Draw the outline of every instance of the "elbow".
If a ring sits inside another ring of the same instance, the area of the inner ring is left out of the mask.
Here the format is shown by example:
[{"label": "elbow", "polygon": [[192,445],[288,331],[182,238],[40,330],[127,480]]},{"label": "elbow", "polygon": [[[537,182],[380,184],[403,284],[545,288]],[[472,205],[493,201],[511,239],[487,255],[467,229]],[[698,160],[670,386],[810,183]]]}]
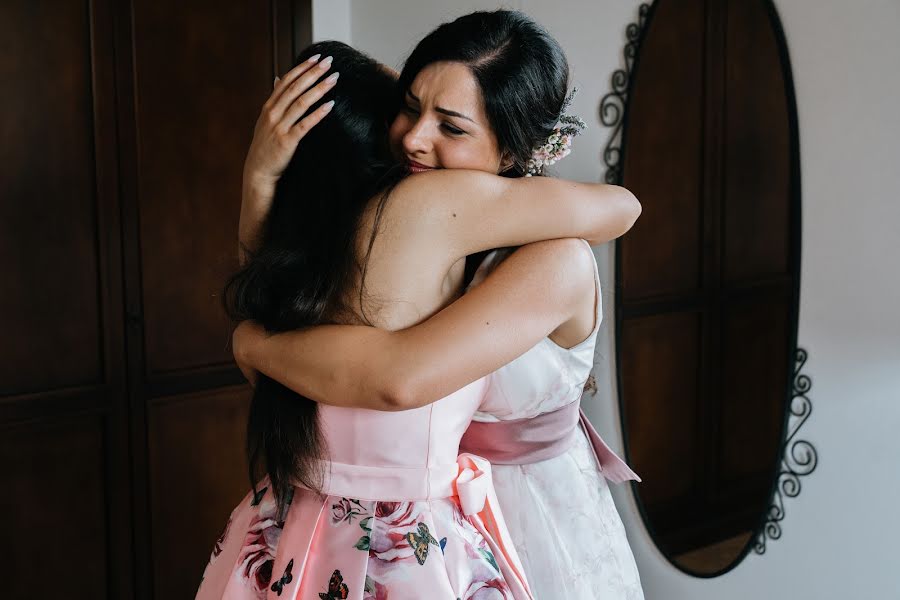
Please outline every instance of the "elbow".
[{"label": "elbow", "polygon": [[605,196],[603,201],[595,204],[593,208],[594,212],[591,217],[590,222],[594,225],[589,236],[583,236],[593,245],[603,244],[612,241],[628,232],[634,225],[641,214],[642,208],[640,203],[633,193],[624,187],[614,185],[598,184],[603,186]]},{"label": "elbow", "polygon": [[429,399],[430,383],[427,370],[421,368],[418,361],[412,359],[401,350],[406,346],[400,342],[403,332],[391,332],[388,339],[395,344],[384,344],[376,357],[367,363],[371,368],[379,403],[383,411],[404,411],[422,407],[435,399]]},{"label": "elbow", "polygon": [[232,352],[235,362],[240,365],[245,365],[252,366],[251,340],[250,336],[253,323],[249,321],[243,321],[232,331]]},{"label": "elbow", "polygon": [[417,392],[416,388],[408,378],[398,376],[386,381],[378,387],[379,402],[385,411],[403,411],[418,408],[424,404],[420,401],[421,395]]},{"label": "elbow", "polygon": [[624,187],[619,186],[617,199],[619,219],[619,227],[615,237],[620,237],[629,231],[634,225],[640,216],[642,211],[641,204],[633,193]]},{"label": "elbow", "polygon": [[634,194],[630,191],[623,187],[621,190],[623,197],[623,213],[626,215],[624,221],[626,225],[623,234],[632,228],[641,214],[642,210],[642,206]]}]

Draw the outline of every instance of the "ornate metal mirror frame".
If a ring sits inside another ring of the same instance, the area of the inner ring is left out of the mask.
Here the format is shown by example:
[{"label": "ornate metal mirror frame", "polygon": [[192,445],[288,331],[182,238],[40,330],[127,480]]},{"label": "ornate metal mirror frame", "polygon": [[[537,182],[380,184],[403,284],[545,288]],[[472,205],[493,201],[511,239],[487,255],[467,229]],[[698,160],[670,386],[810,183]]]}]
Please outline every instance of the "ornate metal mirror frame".
[{"label": "ornate metal mirror frame", "polygon": [[[794,248],[796,280],[792,312],[790,353],[793,363],[791,382],[786,391],[785,407],[778,464],[772,470],[773,478],[768,509],[762,512],[747,544],[730,565],[714,572],[694,572],[677,563],[667,553],[667,558],[674,566],[691,575],[701,577],[715,577],[730,571],[751,552],[764,555],[768,543],[781,537],[786,513],[785,499],[797,497],[801,491],[801,479],[814,471],[818,461],[817,451],[811,443],[798,437],[798,433],[812,413],[812,403],[809,396],[812,384],[810,378],[802,372],[808,358],[807,351],[797,346],[797,318],[799,307],[799,264],[800,222],[799,149],[795,101],[789,61],[783,31],[771,0],[766,0],[779,46],[786,80],[785,85],[789,106],[788,112],[794,145],[792,158],[795,181],[791,199],[797,212],[790,243],[798,245]],[[605,181],[612,184],[623,184],[623,149],[628,137],[628,102],[634,80],[633,75],[640,65],[640,48],[649,23],[653,18],[656,6],[663,0],[639,4],[637,21],[626,27],[626,43],[623,51],[624,67],[615,71],[611,78],[611,91],[602,98],[599,109],[600,120],[611,131],[603,153],[603,160],[606,166]],[[630,454],[627,425],[624,416],[627,409],[625,395],[622,390],[621,339],[623,316],[621,294],[616,291],[616,344],[618,387],[626,454]],[[633,483],[632,488],[643,520],[655,542],[656,538],[640,495],[640,484]],[[616,274],[617,288],[622,280],[621,241],[617,243]]]}]

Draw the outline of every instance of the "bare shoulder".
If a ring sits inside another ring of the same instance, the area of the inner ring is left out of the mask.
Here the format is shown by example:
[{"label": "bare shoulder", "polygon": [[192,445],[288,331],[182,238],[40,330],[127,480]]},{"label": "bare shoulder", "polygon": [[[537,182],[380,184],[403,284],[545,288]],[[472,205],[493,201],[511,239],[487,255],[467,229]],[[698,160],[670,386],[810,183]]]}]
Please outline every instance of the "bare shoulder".
[{"label": "bare shoulder", "polygon": [[521,247],[517,252],[529,255],[547,265],[566,266],[571,270],[580,273],[588,273],[593,279],[594,265],[594,259],[592,249],[584,240],[576,238],[561,238],[531,243]]},{"label": "bare shoulder", "polygon": [[553,283],[561,297],[577,298],[587,293],[592,296],[595,284],[595,261],[591,247],[584,240],[575,238],[563,238],[532,243],[518,249],[513,256],[519,255],[524,266],[540,270],[547,276],[548,283]]}]

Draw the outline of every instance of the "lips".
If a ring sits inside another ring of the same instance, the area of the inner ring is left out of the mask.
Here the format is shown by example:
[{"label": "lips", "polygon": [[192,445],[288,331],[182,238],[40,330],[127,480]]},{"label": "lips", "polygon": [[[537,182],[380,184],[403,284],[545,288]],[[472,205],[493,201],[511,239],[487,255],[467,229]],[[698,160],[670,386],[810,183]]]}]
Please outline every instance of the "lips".
[{"label": "lips", "polygon": [[408,168],[411,173],[419,173],[433,170],[436,168],[426,165],[424,165],[415,161],[407,160],[407,164]]}]

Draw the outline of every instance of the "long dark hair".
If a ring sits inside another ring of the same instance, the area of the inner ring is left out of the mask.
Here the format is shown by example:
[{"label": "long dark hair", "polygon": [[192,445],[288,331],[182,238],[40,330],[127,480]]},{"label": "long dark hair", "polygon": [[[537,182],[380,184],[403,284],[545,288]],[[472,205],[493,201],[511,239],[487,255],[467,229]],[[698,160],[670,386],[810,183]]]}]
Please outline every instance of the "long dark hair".
[{"label": "long dark hair", "polygon": [[565,55],[558,43],[549,33],[521,12],[505,10],[474,12],[442,25],[426,36],[410,54],[399,77],[398,91],[402,99],[421,70],[436,62],[459,62],[469,67],[481,90],[487,115],[502,152],[512,159],[512,166],[502,174],[508,176],[523,176],[533,148],[548,137],[557,123],[567,93],[569,69]]},{"label": "long dark hair", "polygon": [[[356,260],[356,238],[360,220],[369,200],[381,192],[386,194],[399,170],[393,167],[387,137],[388,126],[396,113],[396,83],[376,61],[341,42],[327,41],[311,45],[298,56],[297,64],[316,54],[334,57],[331,72],[341,72],[337,85],[309,110],[332,99],[335,103],[330,114],[304,137],[278,183],[272,205],[265,222],[258,249],[250,257],[247,263],[227,281],[224,297],[227,312],[233,320],[255,319],[269,332],[288,331],[329,321],[343,309],[344,296],[359,266]],[[294,484],[321,490],[323,473],[321,459],[326,457],[325,443],[318,425],[317,403],[260,374],[252,399],[247,429],[247,455],[252,488],[267,473],[280,509],[289,502]]]}]

